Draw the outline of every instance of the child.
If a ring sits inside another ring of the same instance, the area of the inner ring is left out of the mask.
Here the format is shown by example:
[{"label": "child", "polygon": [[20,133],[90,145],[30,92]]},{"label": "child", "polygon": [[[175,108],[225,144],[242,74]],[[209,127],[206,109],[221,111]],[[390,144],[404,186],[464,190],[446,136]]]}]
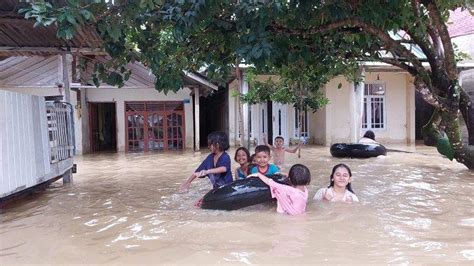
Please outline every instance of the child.
[{"label": "child", "polygon": [[323,188],[319,189],[313,199],[316,200],[325,200],[333,202],[346,202],[350,203],[355,202],[359,202],[358,198],[353,191],[351,186],[352,176],[350,168],[344,164],[338,164],[333,167],[331,176],[330,177],[330,184],[327,188]]},{"label": "child", "polygon": [[305,212],[308,196],[308,192],[306,186],[311,182],[311,175],[309,169],[305,166],[300,164],[296,164],[291,167],[288,175],[291,186],[280,184],[265,176],[259,173],[251,175],[258,177],[270,187],[272,198],[277,198],[277,213],[285,213],[291,215],[297,215]]},{"label": "child", "polygon": [[264,145],[258,145],[255,149],[255,156],[256,166],[251,168],[250,172],[251,174],[260,173],[267,176],[272,175],[279,172],[279,169],[274,165],[269,163],[271,157],[270,153],[270,149],[268,146]]},{"label": "child", "polygon": [[377,142],[375,140],[375,135],[373,131],[369,130],[367,131],[366,131],[364,135],[359,141],[359,143],[364,144],[377,144]]},{"label": "child", "polygon": [[207,176],[213,185],[213,189],[229,183],[233,181],[231,170],[231,160],[229,155],[225,152],[229,147],[229,141],[226,133],[222,132],[213,132],[208,135],[208,146],[211,152],[195,171],[180,187],[179,192],[187,192],[191,183],[195,178],[201,178]]},{"label": "child", "polygon": [[241,147],[236,150],[234,160],[241,166],[236,169],[236,171],[235,176],[236,180],[241,179],[245,179],[250,172],[249,170],[250,162],[250,155],[248,150],[244,147]]},{"label": "child", "polygon": [[274,163],[280,170],[284,164],[285,160],[285,152],[294,153],[301,147],[301,141],[295,148],[289,149],[291,148],[285,148],[284,145],[284,138],[280,136],[277,136],[274,141],[274,146],[268,144],[264,135],[263,140],[264,144],[266,145],[272,150],[274,158]]}]

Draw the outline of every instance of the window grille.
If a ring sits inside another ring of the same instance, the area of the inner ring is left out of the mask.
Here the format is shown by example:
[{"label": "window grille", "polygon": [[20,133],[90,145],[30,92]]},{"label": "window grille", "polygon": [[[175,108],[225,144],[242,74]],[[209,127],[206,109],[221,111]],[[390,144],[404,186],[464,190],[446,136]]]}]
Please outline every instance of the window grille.
[{"label": "window grille", "polygon": [[363,111],[362,122],[362,128],[367,129],[385,129],[385,118],[386,114],[385,105],[385,84],[365,84],[364,91]]},{"label": "window grille", "polygon": [[73,157],[75,151],[74,140],[74,136],[72,108],[69,104],[60,102],[46,102],[46,107],[48,126],[50,150],[50,159],[51,163],[55,163]]}]

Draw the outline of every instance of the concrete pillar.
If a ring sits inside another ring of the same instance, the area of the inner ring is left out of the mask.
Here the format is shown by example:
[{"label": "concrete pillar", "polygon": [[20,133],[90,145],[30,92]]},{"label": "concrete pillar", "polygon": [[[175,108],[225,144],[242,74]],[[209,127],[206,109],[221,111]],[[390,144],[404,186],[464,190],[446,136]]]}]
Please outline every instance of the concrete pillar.
[{"label": "concrete pillar", "polygon": [[73,180],[72,169],[67,170],[62,176],[63,180],[63,184],[68,184],[73,182]]},{"label": "concrete pillar", "polygon": [[350,122],[351,129],[350,134],[350,142],[356,143],[361,136],[362,124],[363,107],[363,103],[365,80],[365,71],[363,67],[361,67],[358,74],[358,78],[360,79],[360,82],[351,84],[353,89],[354,90],[350,90],[350,105],[349,107],[351,119]]},{"label": "concrete pillar", "polygon": [[[243,137],[244,143],[241,143],[241,146],[246,147],[248,146],[248,137],[250,132],[249,131],[249,121],[251,121],[249,115],[249,104],[246,103],[242,105],[243,121],[244,132],[240,133],[243,134],[244,138]],[[241,83],[242,85],[241,91],[244,95],[248,92],[249,88],[249,86],[244,74],[243,74]]]},{"label": "concrete pillar", "polygon": [[411,77],[406,74],[407,76],[407,87],[406,94],[407,92],[406,99],[407,104],[406,121],[406,126],[407,144],[415,144],[416,136],[415,112],[416,110],[415,97],[416,99],[415,92],[415,86]]}]

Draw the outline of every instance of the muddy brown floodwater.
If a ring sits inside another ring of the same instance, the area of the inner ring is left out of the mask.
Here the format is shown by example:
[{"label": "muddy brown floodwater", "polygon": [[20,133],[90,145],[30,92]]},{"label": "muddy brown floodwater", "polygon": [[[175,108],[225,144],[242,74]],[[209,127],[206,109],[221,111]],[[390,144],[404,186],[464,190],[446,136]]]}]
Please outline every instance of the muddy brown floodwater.
[{"label": "muddy brown floodwater", "polygon": [[[236,211],[221,211],[203,210],[193,207],[193,202],[212,188],[207,179],[197,180],[186,195],[176,193],[179,186],[208,154],[204,153],[183,152],[162,154],[110,154],[77,156],[78,171],[71,186],[58,181],[45,190],[0,210],[0,262],[5,263],[93,263],[214,264],[315,263],[360,264],[364,263],[397,264],[451,263],[472,265],[474,261],[474,211],[473,204],[474,172],[468,171],[464,166],[441,157],[432,148],[413,146],[396,147],[413,153],[390,152],[387,156],[368,159],[339,159],[331,157],[327,147],[308,146],[303,148],[301,160],[293,154],[287,154],[287,165],[298,162],[308,166],[313,174],[309,190],[311,199],[318,188],[328,185],[332,165],[342,162],[348,164],[353,170],[353,187],[360,200],[361,204],[325,203],[309,201],[306,215],[292,217],[276,213],[274,203],[263,204]],[[235,148],[228,153],[233,157]]]}]

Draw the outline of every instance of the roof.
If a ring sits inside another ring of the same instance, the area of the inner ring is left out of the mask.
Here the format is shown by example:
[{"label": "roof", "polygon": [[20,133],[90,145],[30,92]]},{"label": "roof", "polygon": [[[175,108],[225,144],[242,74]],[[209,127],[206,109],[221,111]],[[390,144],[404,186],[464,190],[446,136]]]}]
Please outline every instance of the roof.
[{"label": "roof", "polygon": [[[80,52],[101,53],[102,40],[96,30],[91,26],[87,26],[78,28],[77,32],[73,38],[67,41],[58,39],[56,35],[57,28],[53,25],[46,27],[42,26],[34,27],[34,20],[27,20],[21,15],[17,13],[18,8],[23,7],[28,3],[21,3],[17,0],[2,0],[0,6],[0,56],[16,56],[39,55],[44,56],[58,54],[62,53],[67,50],[74,52]],[[54,0],[59,3],[63,0]]]},{"label": "roof", "polygon": [[451,38],[468,35],[474,34],[474,17],[469,10],[463,10],[459,8],[450,12],[450,16],[448,22],[448,30]]},{"label": "roof", "polygon": [[[61,73],[57,72],[60,66],[60,60],[58,56],[13,56],[0,60],[0,87],[56,87],[57,83],[61,83],[63,78]],[[144,66],[138,62],[126,64],[126,68],[131,70],[132,74],[128,80],[126,80],[123,89],[140,88],[154,88],[154,85],[156,77]],[[211,91],[219,89],[216,85],[208,81],[206,78],[195,73],[187,72],[183,72],[183,79],[184,85],[190,87],[196,87],[201,89],[203,95],[207,95]],[[81,83],[70,84],[74,87],[94,88],[91,78],[94,67],[93,61],[89,61],[85,70],[81,72]],[[90,59],[99,62],[106,62],[109,58],[102,56]],[[112,86],[106,84],[102,84],[101,88],[117,88]]]}]

